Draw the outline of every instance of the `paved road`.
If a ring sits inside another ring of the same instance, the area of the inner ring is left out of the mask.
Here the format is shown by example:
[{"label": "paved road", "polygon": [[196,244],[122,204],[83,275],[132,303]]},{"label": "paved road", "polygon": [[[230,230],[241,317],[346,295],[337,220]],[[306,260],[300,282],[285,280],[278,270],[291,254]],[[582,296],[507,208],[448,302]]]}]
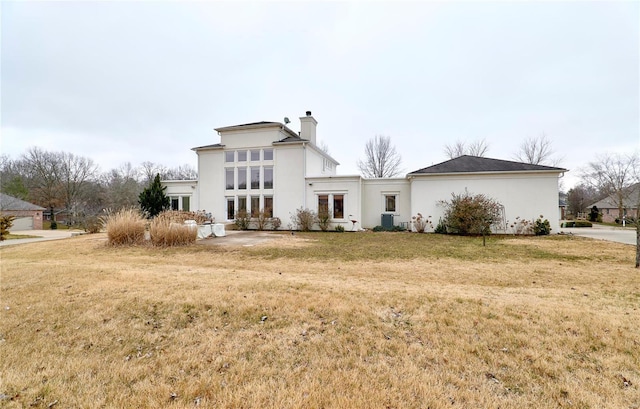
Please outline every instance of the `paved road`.
[{"label": "paved road", "polygon": [[2,241],[0,242],[0,246],[7,246],[23,244],[44,241],[63,239],[84,233],[80,230],[24,230],[22,231],[11,231],[12,234],[38,236],[38,238],[14,239]]},{"label": "paved road", "polygon": [[635,228],[625,227],[627,228],[607,226],[594,224],[592,228],[561,228],[560,231],[566,233],[571,233],[579,236],[622,243],[625,244],[636,245],[636,232]]}]

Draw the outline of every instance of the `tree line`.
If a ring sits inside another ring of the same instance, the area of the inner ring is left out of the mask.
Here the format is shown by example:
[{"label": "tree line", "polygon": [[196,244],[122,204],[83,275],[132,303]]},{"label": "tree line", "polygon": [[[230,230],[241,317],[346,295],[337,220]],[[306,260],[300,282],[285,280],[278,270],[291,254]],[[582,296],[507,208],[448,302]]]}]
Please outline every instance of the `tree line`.
[{"label": "tree line", "polygon": [[105,209],[116,210],[132,207],[138,207],[140,194],[146,187],[150,186],[156,175],[164,180],[197,179],[197,172],[191,165],[183,165],[171,168],[157,163],[146,161],[136,166],[128,162],[107,171],[102,171],[92,159],[67,152],[46,150],[33,146],[18,158],[13,159],[7,155],[0,155],[0,191],[4,193],[46,208],[54,214],[59,210],[65,210],[72,223],[79,223],[84,218],[100,214]]}]

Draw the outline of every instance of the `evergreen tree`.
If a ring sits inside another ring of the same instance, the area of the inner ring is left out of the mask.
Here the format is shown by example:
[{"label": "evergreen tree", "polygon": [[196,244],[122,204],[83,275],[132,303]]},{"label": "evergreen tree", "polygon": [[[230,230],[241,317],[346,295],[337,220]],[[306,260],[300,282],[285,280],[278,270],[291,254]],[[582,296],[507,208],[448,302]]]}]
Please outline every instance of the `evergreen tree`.
[{"label": "evergreen tree", "polygon": [[152,183],[139,194],[139,203],[143,211],[149,214],[149,217],[154,217],[170,207],[170,198],[164,194],[166,187],[162,187],[159,173],[157,173]]}]

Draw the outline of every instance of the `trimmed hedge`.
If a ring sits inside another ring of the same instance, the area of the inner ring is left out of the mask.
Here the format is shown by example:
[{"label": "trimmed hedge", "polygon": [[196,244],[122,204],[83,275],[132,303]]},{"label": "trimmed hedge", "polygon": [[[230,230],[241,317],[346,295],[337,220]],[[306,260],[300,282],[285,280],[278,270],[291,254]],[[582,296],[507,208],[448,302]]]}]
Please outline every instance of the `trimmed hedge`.
[{"label": "trimmed hedge", "polygon": [[577,221],[570,221],[564,222],[563,227],[569,228],[572,227],[577,227],[575,228],[584,227],[592,227],[592,223],[588,221],[585,221],[579,220]]}]

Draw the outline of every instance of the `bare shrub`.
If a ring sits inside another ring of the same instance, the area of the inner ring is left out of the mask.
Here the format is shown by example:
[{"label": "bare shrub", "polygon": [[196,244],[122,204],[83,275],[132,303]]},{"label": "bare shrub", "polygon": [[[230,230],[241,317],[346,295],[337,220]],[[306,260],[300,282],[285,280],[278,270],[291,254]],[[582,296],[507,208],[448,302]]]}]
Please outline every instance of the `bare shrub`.
[{"label": "bare shrub", "polygon": [[151,223],[150,228],[150,235],[151,243],[155,246],[161,247],[182,246],[191,244],[195,242],[197,237],[197,226],[180,223],[171,222],[168,217],[155,217]]},{"label": "bare shrub", "polygon": [[309,209],[298,208],[296,211],[295,215],[292,216],[292,225],[295,230],[303,231],[304,232],[311,231],[317,217],[315,212]]},{"label": "bare shrub", "polygon": [[234,223],[239,230],[247,230],[249,227],[250,221],[250,217],[249,213],[245,210],[238,210],[240,211],[236,212]]},{"label": "bare shrub", "polygon": [[528,220],[522,219],[520,217],[516,217],[513,223],[509,224],[512,234],[517,235],[533,235],[533,226],[532,222]]},{"label": "bare shrub", "polygon": [[280,218],[278,217],[272,217],[274,218],[270,218],[269,220],[271,227],[272,230],[278,230],[281,226],[282,223]]},{"label": "bare shrub", "polygon": [[417,213],[417,215],[412,217],[413,226],[416,232],[420,233],[424,233],[427,229],[429,227],[433,227],[431,222],[430,217],[424,218],[421,213]]},{"label": "bare shrub", "polygon": [[323,208],[318,211],[315,222],[317,223],[322,231],[327,231],[329,227],[331,218],[330,211],[328,208]]},{"label": "bare shrub", "polygon": [[169,210],[161,213],[155,217],[161,217],[175,223],[182,223],[187,220],[195,220],[197,224],[202,224],[209,219],[207,217],[205,213],[201,212],[193,212],[183,211]]},{"label": "bare shrub", "polygon": [[131,208],[127,209],[123,209],[117,212],[108,214],[102,218],[103,223],[106,228],[108,241],[109,245],[121,246],[130,245],[138,245],[144,243],[146,221],[142,213],[136,209]]},{"label": "bare shrub", "polygon": [[269,220],[268,213],[263,209],[261,209],[258,213],[256,219],[255,217],[255,222],[257,229],[261,231],[264,230]]}]

